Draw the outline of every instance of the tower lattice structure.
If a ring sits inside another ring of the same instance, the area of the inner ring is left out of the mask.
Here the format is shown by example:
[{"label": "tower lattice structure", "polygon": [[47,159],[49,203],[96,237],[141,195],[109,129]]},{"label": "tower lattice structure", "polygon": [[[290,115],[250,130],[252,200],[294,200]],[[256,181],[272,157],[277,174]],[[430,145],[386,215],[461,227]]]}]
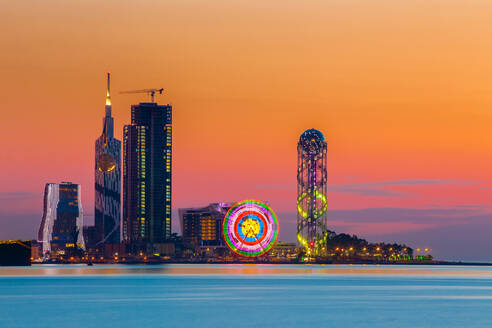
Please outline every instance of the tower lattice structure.
[{"label": "tower lattice structure", "polygon": [[326,242],[327,208],[327,144],[324,136],[320,131],[313,129],[309,129],[302,133],[299,140],[298,145],[297,194],[297,237],[299,245],[304,247],[308,256],[317,256],[322,255],[325,249]]}]

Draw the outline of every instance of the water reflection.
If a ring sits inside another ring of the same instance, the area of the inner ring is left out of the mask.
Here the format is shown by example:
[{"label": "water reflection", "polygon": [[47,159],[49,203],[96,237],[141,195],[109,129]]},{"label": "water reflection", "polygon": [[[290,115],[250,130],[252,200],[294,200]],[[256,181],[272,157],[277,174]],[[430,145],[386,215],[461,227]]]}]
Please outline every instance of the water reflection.
[{"label": "water reflection", "polygon": [[492,267],[484,266],[438,266],[366,265],[279,265],[257,264],[173,264],[169,265],[96,265],[92,266],[80,265],[34,265],[30,267],[0,267],[0,276],[78,276],[85,275],[89,276],[122,275],[240,275],[342,275],[372,275],[381,276],[388,275],[429,276],[443,276],[470,277],[492,278]]}]

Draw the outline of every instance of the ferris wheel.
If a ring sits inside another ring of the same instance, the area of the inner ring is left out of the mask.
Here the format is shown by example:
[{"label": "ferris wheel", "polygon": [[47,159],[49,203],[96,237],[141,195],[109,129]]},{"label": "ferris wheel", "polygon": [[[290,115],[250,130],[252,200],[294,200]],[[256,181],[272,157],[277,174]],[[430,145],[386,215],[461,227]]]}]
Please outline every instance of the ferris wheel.
[{"label": "ferris wheel", "polygon": [[278,234],[278,223],[276,215],[268,205],[260,201],[248,199],[238,202],[231,207],[225,216],[223,225],[224,233],[224,239],[228,247],[237,254],[249,257],[256,257],[266,253],[272,248],[276,241]]}]

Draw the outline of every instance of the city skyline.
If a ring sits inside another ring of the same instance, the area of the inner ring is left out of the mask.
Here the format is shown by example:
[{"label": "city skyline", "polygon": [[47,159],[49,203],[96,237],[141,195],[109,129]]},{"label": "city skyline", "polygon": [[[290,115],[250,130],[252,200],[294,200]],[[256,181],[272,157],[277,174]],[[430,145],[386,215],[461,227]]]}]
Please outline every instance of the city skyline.
[{"label": "city skyline", "polygon": [[[271,201],[282,227],[279,240],[295,241],[296,151],[297,138],[305,129],[316,128],[325,134],[328,145],[328,228],[340,232],[349,232],[375,240],[382,238],[433,249],[442,258],[490,260],[488,237],[492,231],[490,220],[492,137],[488,131],[492,102],[492,65],[489,59],[491,36],[487,34],[489,4],[470,6],[454,3],[442,8],[433,0],[419,10],[406,3],[381,2],[380,13],[361,2],[353,1],[359,8],[339,3],[321,7],[334,18],[329,28],[310,3],[267,9],[258,3],[216,8],[221,2],[211,2],[212,12],[200,5],[192,9],[174,2],[156,5],[172,17],[164,23],[126,21],[125,7],[109,6],[94,16],[94,5],[75,3],[70,10],[61,7],[57,12],[43,12],[52,23],[44,25],[31,35],[41,22],[29,21],[14,39],[5,36],[6,45],[18,50],[15,58],[9,53],[2,54],[2,67],[5,71],[0,102],[7,123],[0,133],[1,145],[8,157],[2,161],[0,199],[1,238],[34,238],[42,213],[42,191],[46,182],[72,181],[82,186],[85,224],[93,224],[93,140],[100,135],[100,118],[104,95],[103,73],[109,70],[114,74],[113,114],[115,118],[115,137],[121,139],[123,125],[130,122],[130,104],[148,101],[145,96],[119,95],[118,91],[163,86],[166,92],[155,101],[174,105],[173,227],[177,227],[177,209],[252,197]],[[15,19],[22,17],[22,5],[5,7],[9,14],[4,26],[18,26]],[[131,27],[157,24],[156,35],[141,35]],[[78,17],[67,27],[73,38],[63,32],[50,36],[56,28],[67,23],[69,18]],[[149,4],[143,4],[132,16],[154,15]],[[360,37],[370,24],[371,43]],[[442,10],[442,16],[426,16],[425,11]],[[107,38],[96,37],[105,26],[109,26]],[[350,22],[335,18],[342,13],[351,15]],[[311,21],[297,30],[290,23]],[[140,53],[130,51],[135,43],[143,47]],[[198,10],[205,10],[211,15],[196,17]],[[408,22],[419,19],[419,24],[409,27]],[[113,13],[107,22],[103,12]],[[165,46],[154,40],[166,39]],[[453,30],[453,38],[446,37]]]}]

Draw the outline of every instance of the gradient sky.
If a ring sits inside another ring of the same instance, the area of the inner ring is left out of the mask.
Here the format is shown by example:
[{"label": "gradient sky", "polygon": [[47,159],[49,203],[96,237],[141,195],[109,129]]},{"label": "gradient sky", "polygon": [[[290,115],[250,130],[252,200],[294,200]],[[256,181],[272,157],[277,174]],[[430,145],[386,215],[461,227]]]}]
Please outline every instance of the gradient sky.
[{"label": "gradient sky", "polygon": [[[276,0],[78,1],[0,1],[0,105],[2,121],[0,132],[0,238],[34,238],[42,215],[42,196],[45,182],[71,181],[82,184],[85,223],[93,223],[93,170],[94,142],[102,130],[106,71],[112,71],[112,95],[116,137],[121,138],[123,125],[130,121],[130,104],[148,100],[144,95],[124,95],[118,91],[163,87],[167,93],[157,101],[174,105],[173,209],[202,205],[218,201],[234,201],[249,197],[269,201],[280,217],[280,239],[293,242],[296,216],[296,143],[303,130],[316,127],[326,135],[328,146],[329,207],[328,220],[331,231],[355,233],[372,241],[398,241],[416,247],[430,247],[439,258],[492,261],[492,132],[492,32],[490,0],[413,0],[308,0],[304,1]],[[179,228],[175,214],[172,230]]]}]

